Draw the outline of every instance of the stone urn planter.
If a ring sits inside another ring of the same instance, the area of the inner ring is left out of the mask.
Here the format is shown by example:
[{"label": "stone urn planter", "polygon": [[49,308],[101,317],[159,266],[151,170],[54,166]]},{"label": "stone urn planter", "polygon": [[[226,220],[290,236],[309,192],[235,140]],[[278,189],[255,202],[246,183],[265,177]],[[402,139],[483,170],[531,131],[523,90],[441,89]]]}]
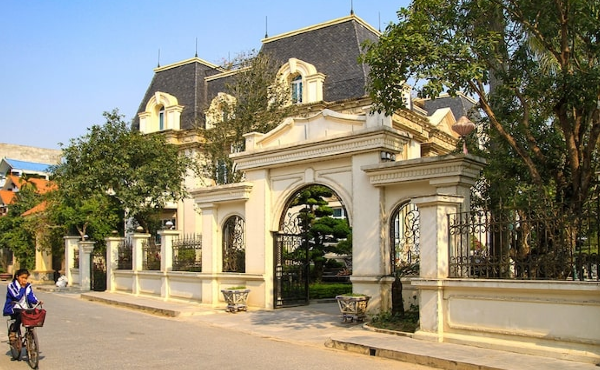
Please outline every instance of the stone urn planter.
[{"label": "stone urn planter", "polygon": [[368,302],[371,297],[364,295],[338,295],[336,297],[342,316],[342,322],[364,321],[364,319],[366,316],[366,310]]},{"label": "stone urn planter", "polygon": [[11,280],[13,277],[14,276],[10,273],[9,273],[4,272],[0,273],[0,280],[4,281]]},{"label": "stone urn planter", "polygon": [[235,287],[227,289],[222,289],[221,291],[227,304],[227,311],[235,313],[241,310],[246,311],[247,309],[247,301],[250,290],[243,287]]}]

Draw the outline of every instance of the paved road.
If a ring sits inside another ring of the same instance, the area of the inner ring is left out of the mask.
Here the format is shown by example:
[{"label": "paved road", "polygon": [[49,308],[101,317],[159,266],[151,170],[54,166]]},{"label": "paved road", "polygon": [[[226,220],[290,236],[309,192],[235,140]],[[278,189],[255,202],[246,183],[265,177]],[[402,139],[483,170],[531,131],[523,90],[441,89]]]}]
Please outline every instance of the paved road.
[{"label": "paved road", "polygon": [[[93,369],[255,369],[312,369],[327,370],[378,369],[425,370],[430,368],[386,359],[361,355],[314,346],[274,340],[244,333],[231,329],[213,327],[205,322],[186,318],[165,318],[113,306],[81,300],[78,294],[38,292],[38,296],[44,300],[48,314],[45,326],[38,329],[41,352],[40,369],[46,370]],[[0,351],[0,369],[28,369],[27,362],[11,362],[4,330],[0,336],[0,348],[5,348],[4,352]]]}]

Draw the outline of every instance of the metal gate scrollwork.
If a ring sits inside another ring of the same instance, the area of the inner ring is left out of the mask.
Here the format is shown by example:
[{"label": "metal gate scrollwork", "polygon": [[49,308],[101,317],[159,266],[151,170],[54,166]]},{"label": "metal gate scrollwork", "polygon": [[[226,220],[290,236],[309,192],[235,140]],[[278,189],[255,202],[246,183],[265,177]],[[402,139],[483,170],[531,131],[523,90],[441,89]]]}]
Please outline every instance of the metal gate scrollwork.
[{"label": "metal gate scrollwork", "polygon": [[228,218],[223,227],[223,272],[236,272],[241,273],[245,272],[245,224],[243,219],[238,216],[232,216]]},{"label": "metal gate scrollwork", "polygon": [[275,296],[275,308],[297,305],[303,305],[308,304],[309,300],[308,290],[310,265],[309,256],[309,238],[299,223],[300,222],[297,216],[289,213],[282,227],[282,231],[274,233]]},{"label": "metal gate scrollwork", "polygon": [[90,278],[90,289],[93,291],[105,291],[107,287],[107,281],[106,258],[106,252],[100,251],[93,251],[90,256],[91,262],[90,266],[91,270]]}]

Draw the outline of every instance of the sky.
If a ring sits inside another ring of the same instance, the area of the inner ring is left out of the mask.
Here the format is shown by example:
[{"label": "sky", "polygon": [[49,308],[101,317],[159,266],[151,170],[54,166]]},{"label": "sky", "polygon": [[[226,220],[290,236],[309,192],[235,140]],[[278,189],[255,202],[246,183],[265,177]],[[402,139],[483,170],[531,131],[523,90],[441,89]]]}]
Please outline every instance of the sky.
[{"label": "sky", "polygon": [[226,1],[184,0],[3,0],[0,27],[0,99],[4,107],[0,116],[0,142],[53,149],[69,146],[70,140],[86,135],[88,127],[104,123],[103,112],[118,109],[128,122],[133,118],[151,81],[158,63],[163,66],[194,57],[196,50],[199,58],[218,65],[240,53],[260,48],[265,33],[272,36],[349,15],[352,7],[355,14],[377,29],[384,30],[386,25],[397,20],[396,10],[409,5],[409,0],[305,0],[301,2],[276,0],[230,0]]}]

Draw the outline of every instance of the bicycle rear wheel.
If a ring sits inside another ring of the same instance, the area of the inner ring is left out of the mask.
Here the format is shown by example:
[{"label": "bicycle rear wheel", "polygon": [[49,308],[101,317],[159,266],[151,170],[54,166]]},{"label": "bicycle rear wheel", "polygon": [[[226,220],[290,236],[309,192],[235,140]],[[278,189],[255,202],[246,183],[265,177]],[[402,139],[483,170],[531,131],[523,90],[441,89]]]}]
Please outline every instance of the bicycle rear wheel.
[{"label": "bicycle rear wheel", "polygon": [[[19,331],[18,330],[16,340],[14,343],[10,343],[10,339],[9,342],[10,349],[11,355],[13,360],[20,360],[21,355],[22,343],[22,339]],[[10,336],[10,331],[9,334]]]},{"label": "bicycle rear wheel", "polygon": [[29,366],[33,369],[37,369],[39,362],[39,351],[37,335],[34,328],[28,328],[25,334],[26,338],[26,349],[28,358],[28,362]]}]

